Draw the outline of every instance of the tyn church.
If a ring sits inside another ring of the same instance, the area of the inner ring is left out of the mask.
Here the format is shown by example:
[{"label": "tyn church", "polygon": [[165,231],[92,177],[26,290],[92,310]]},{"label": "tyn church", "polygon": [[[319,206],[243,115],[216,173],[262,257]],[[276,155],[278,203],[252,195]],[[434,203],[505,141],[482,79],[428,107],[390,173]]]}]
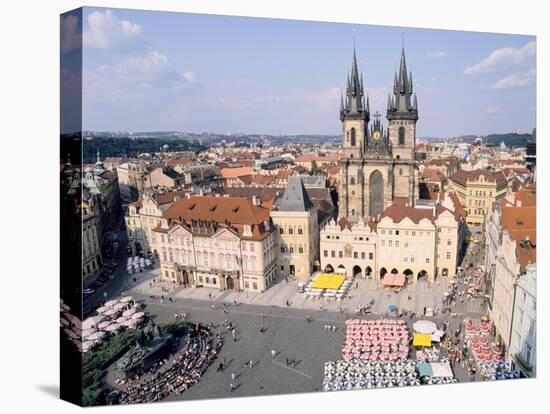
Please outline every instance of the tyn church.
[{"label": "tyn church", "polygon": [[341,98],[340,113],[343,129],[343,154],[340,160],[339,215],[353,221],[367,216],[376,217],[396,198],[405,198],[411,207],[418,197],[417,170],[415,158],[416,124],[418,119],[417,100],[413,90],[412,73],[407,74],[405,52],[402,48],[399,71],[394,77],[393,94],[388,95],[387,111],[388,127],[386,131],[383,127],[378,112],[373,114],[374,120],[369,130],[370,113],[368,93],[365,97],[363,82],[363,76],[358,72],[356,56],[354,49],[351,72],[347,80],[346,96]]}]

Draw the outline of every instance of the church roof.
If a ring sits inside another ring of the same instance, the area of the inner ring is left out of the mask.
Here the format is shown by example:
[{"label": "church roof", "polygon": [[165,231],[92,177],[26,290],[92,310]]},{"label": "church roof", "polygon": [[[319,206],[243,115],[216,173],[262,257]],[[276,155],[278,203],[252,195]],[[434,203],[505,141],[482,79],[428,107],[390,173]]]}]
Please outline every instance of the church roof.
[{"label": "church roof", "polygon": [[288,183],[284,195],[278,202],[278,211],[308,211],[313,207],[313,203],[309,197],[302,180],[301,176],[289,176]]}]

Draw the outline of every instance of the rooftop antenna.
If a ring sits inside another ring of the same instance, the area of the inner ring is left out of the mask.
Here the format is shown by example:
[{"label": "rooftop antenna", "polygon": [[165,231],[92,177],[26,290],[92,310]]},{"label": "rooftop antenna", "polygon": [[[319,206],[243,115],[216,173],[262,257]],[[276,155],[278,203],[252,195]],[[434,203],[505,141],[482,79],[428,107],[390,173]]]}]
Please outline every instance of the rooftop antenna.
[{"label": "rooftop antenna", "polygon": [[402,31],[402,47],[404,50],[405,38],[405,33],[406,32]]}]

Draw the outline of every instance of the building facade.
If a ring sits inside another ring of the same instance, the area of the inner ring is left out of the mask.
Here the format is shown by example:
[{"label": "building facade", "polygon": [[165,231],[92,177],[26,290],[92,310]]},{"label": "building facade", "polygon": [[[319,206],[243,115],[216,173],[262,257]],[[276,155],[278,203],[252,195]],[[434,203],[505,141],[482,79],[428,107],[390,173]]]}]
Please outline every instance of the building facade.
[{"label": "building facade", "polygon": [[279,274],[295,276],[299,280],[305,281],[312,273],[315,263],[318,259],[319,243],[318,210],[308,195],[301,176],[290,176],[286,189],[283,195],[277,202],[270,214],[276,229],[278,246],[276,250]]},{"label": "building facade", "polygon": [[176,202],[164,212],[160,223],[153,231],[151,245],[159,254],[161,265],[161,279],[176,284],[242,291],[264,292],[271,284],[276,272],[276,236],[272,222],[269,216],[269,209],[256,205],[247,198],[227,197],[190,196]]},{"label": "building facade", "polygon": [[338,222],[333,220],[322,229],[320,238],[321,266],[324,271],[342,273],[351,278],[359,276],[381,280],[387,273],[404,274],[411,283],[421,278],[432,284],[437,276],[454,277],[460,254],[464,219],[459,209],[455,209],[450,201],[449,204],[434,202],[420,203],[413,207],[409,206],[402,200],[397,200],[384,211],[377,222],[373,219],[351,222],[342,217]]},{"label": "building facade", "polygon": [[516,285],[512,324],[512,328],[510,350],[509,354],[513,365],[513,368],[519,370],[524,377],[536,377],[536,322],[537,318],[536,311],[536,264],[534,263],[527,266],[525,273],[520,276]]},{"label": "building facade", "polygon": [[417,101],[413,91],[412,75],[407,74],[404,48],[401,54],[400,67],[394,78],[393,95],[388,96],[387,117],[389,123],[388,130],[384,131],[377,112],[373,124],[369,130],[370,115],[369,98],[365,96],[362,75],[359,74],[354,50],[351,73],[348,79],[345,99],[341,100],[340,118],[342,122],[343,134],[343,153],[340,159],[339,200],[339,216],[353,221],[368,215],[372,217],[377,216],[397,197],[404,198],[413,206],[418,196],[417,181],[417,171],[415,158],[416,124],[418,118]]},{"label": "building facade", "polygon": [[190,192],[186,190],[176,190],[176,191],[145,193],[135,202],[129,204],[125,219],[127,234],[130,248],[133,255],[136,255],[142,252],[151,252],[158,256],[158,252],[154,251],[151,242],[153,235],[153,230],[159,225],[162,218],[162,214],[174,203],[186,196]]},{"label": "building facade", "polygon": [[97,204],[97,197],[93,196],[85,187],[83,191],[82,208],[82,274],[83,280],[93,277],[102,266],[102,261],[101,250],[99,240],[100,218],[99,207]]},{"label": "building facade", "polygon": [[492,171],[479,169],[471,171],[459,170],[450,178],[450,189],[456,192],[463,206],[468,211],[468,216],[467,220],[469,224],[480,225],[484,223],[486,215],[491,212],[494,203],[505,196],[507,192],[507,181],[502,171]]}]

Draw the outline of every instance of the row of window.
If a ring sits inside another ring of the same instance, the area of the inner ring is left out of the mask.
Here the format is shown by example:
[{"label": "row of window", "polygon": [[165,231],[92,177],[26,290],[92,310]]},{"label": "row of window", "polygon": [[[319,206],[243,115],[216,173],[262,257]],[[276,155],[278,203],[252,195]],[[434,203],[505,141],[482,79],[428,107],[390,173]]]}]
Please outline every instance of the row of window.
[{"label": "row of window", "polygon": [[[330,253],[330,257],[332,258],[336,258],[336,251],[331,249]],[[324,249],[323,253],[323,257],[328,258],[329,256],[329,251]],[[342,258],[344,257],[344,253],[342,250],[338,251],[338,258]],[[360,252],[361,257],[362,261],[366,259],[366,252]],[[353,252],[353,258],[358,260],[359,256],[359,252]],[[373,260],[373,254],[374,253],[370,252],[368,254],[368,258],[369,260]]]},{"label": "row of window", "polygon": [[302,226],[297,226],[295,231],[295,229],[294,226],[279,226],[279,234],[285,234],[285,232],[290,235],[296,234],[301,235],[303,234],[303,230]]},{"label": "row of window", "polygon": [[[488,191],[482,190],[484,191],[478,190],[475,191],[475,197],[476,196],[480,196],[484,197],[487,196],[491,197],[492,195],[492,191]],[[469,195],[472,196],[474,195],[473,192],[473,190],[469,190]]]},{"label": "row of window", "polygon": [[[280,252],[284,254],[285,253],[287,252],[293,254],[291,253],[295,253],[295,249],[294,245],[290,244],[288,247],[288,251],[283,244],[280,247]],[[298,252],[299,254],[303,254],[304,253],[304,249],[303,245],[300,244],[298,247]]]}]

